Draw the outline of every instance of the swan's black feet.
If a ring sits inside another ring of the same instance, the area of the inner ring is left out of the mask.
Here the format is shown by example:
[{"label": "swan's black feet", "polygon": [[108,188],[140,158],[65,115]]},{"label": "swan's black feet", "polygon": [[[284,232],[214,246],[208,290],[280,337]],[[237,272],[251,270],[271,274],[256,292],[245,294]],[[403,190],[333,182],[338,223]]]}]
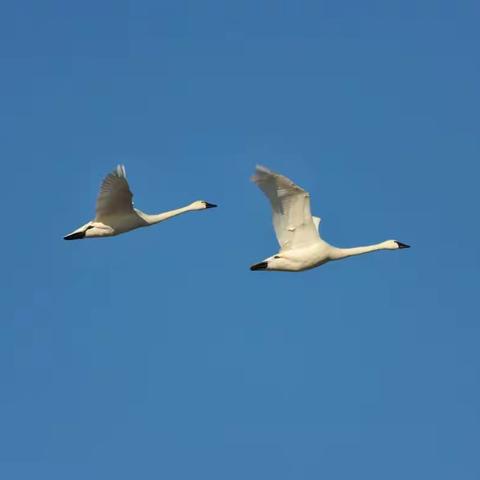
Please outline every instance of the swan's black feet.
[{"label": "swan's black feet", "polygon": [[250,268],[251,271],[260,270],[262,270],[267,269],[268,265],[268,262],[260,262],[260,263],[253,265]]},{"label": "swan's black feet", "polygon": [[65,240],[69,240],[82,239],[85,237],[85,231],[81,231],[83,232],[76,232],[68,235],[64,237]]}]

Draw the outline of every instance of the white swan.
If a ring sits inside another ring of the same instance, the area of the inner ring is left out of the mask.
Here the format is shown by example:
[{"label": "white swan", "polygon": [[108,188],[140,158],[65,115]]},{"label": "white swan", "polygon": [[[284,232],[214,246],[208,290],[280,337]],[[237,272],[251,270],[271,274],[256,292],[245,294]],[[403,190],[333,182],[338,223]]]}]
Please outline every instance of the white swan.
[{"label": "white swan", "polygon": [[136,228],[149,226],[163,221],[186,212],[215,207],[217,206],[204,201],[196,201],[189,205],[182,208],[153,215],[147,214],[133,207],[132,196],[126,177],[126,173],[124,165],[118,165],[114,171],[107,175],[103,181],[96,203],[96,218],[64,237],[65,240],[83,239],[84,238],[112,236],[127,232]]},{"label": "white swan", "polygon": [[284,176],[273,172],[262,166],[257,166],[252,181],[257,184],[270,200],[273,212],[273,225],[281,250],[276,254],[250,267],[251,270],[301,271],[319,266],[329,261],[336,260],[384,249],[389,250],[407,248],[410,246],[392,239],[374,245],[351,248],[337,248],[327,243],[320,237],[319,230],[320,218],[312,216],[310,210],[310,194]]}]

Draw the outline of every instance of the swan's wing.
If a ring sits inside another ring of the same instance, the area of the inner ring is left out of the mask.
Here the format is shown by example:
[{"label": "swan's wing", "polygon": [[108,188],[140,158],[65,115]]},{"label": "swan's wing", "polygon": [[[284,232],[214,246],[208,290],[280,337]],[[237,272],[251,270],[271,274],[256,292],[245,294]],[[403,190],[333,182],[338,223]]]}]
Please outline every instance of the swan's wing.
[{"label": "swan's wing", "polygon": [[286,177],[273,172],[262,166],[257,166],[252,180],[263,191],[270,201],[273,213],[273,223],[276,236],[282,250],[304,247],[319,240],[319,234],[313,218],[310,211],[310,194]]},{"label": "swan's wing", "polygon": [[102,183],[96,204],[96,221],[100,221],[105,218],[113,215],[126,214],[133,212],[132,194],[127,181],[125,167],[122,165],[118,165],[115,170],[106,176]]}]

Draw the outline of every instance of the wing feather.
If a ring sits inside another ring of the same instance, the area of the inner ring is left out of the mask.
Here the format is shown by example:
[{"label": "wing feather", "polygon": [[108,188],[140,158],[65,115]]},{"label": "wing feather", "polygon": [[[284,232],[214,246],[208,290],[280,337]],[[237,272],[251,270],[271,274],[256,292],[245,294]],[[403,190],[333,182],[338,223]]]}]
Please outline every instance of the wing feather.
[{"label": "wing feather", "polygon": [[310,210],[310,194],[286,177],[271,171],[263,166],[257,166],[252,180],[265,194],[270,201],[272,207],[273,217],[273,224],[277,239],[282,250],[304,247],[319,240],[319,234]]},{"label": "wing feather", "polygon": [[124,165],[118,165],[115,170],[106,176],[102,183],[96,204],[96,221],[100,221],[111,216],[126,214],[133,212],[133,205],[132,201],[133,195],[129,187],[126,177],[126,171]]}]

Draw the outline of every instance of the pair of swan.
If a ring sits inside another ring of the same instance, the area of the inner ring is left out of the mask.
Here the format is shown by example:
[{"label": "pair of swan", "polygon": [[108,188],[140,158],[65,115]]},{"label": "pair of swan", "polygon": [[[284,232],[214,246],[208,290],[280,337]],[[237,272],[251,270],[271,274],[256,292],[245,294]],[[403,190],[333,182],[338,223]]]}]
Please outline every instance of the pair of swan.
[{"label": "pair of swan", "polygon": [[[270,201],[273,213],[273,225],[280,248],[279,252],[250,267],[251,270],[294,271],[303,271],[319,266],[331,261],[380,250],[394,250],[407,248],[410,246],[395,240],[389,240],[373,245],[350,248],[340,248],[332,246],[322,239],[319,232],[320,218],[312,215],[310,209],[310,194],[286,177],[271,171],[264,167],[258,165],[252,180],[263,191]],[[216,207],[216,205],[200,200],[178,209],[154,215],[147,214],[133,207],[131,192],[126,177],[124,165],[119,165],[114,171],[107,175],[103,182],[97,199],[95,219],[87,223],[64,237],[65,240],[71,240],[97,237],[114,236],[138,228],[152,225],[184,213]]]}]

